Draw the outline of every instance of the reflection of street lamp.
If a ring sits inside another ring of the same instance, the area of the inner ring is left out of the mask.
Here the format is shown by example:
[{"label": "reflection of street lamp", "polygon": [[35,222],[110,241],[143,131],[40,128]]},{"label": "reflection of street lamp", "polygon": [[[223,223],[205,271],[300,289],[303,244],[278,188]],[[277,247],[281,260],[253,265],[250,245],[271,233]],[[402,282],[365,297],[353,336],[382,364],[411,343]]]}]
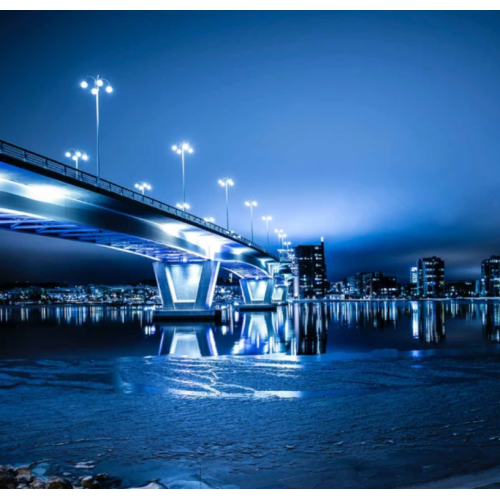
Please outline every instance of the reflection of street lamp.
[{"label": "reflection of street lamp", "polygon": [[263,216],[262,219],[263,220],[266,222],[267,243],[267,249],[268,253],[270,251],[269,232],[269,221],[273,220],[272,219],[272,216],[266,215],[268,216]]},{"label": "reflection of street lamp", "polygon": [[219,184],[223,187],[225,187],[226,199],[226,226],[229,231],[229,218],[228,197],[228,187],[230,186],[234,186],[234,183],[231,178],[227,177],[225,177],[219,180]]},{"label": "reflection of street lamp", "polygon": [[274,231],[277,235],[280,242],[281,249],[283,246],[283,241],[286,236],[287,236],[282,229],[275,229]]},{"label": "reflection of street lamp", "polygon": [[94,84],[91,90],[91,94],[95,95],[96,101],[96,119],[97,141],[97,152],[96,156],[97,168],[98,186],[100,183],[100,167],[99,144],[99,98],[100,88],[104,86],[106,82],[105,92],[110,93],[114,90],[106,79],[102,79],[100,75],[96,76],[98,77],[89,76],[81,82],[81,87],[85,89],[89,86],[87,80],[92,79]]},{"label": "reflection of street lamp", "polygon": [[135,184],[135,188],[141,191],[142,195],[146,194],[145,193],[145,190],[150,190],[153,188],[146,182],[140,182],[142,183],[137,183]]},{"label": "reflection of street lamp", "polygon": [[79,159],[86,161],[88,158],[87,154],[83,151],[77,149],[72,148],[64,154],[67,158],[71,158],[75,163],[75,167],[78,171],[78,165]]},{"label": "reflection of street lamp", "polygon": [[192,147],[186,142],[183,142],[179,144],[172,146],[172,150],[181,156],[182,162],[182,172],[183,194],[183,205],[189,208],[186,203],[185,177],[185,153],[187,152],[191,154],[193,151]]},{"label": "reflection of street lamp", "polygon": [[208,217],[204,218],[204,221],[207,222],[211,223],[215,223],[215,219],[212,217]]},{"label": "reflection of street lamp", "polygon": [[250,208],[251,220],[251,241],[255,240],[254,239],[253,224],[253,209],[256,205],[257,207],[257,202],[254,200],[247,200],[244,204]]},{"label": "reflection of street lamp", "polygon": [[177,203],[177,208],[182,210],[185,211],[189,209],[190,209],[190,205],[186,203]]}]

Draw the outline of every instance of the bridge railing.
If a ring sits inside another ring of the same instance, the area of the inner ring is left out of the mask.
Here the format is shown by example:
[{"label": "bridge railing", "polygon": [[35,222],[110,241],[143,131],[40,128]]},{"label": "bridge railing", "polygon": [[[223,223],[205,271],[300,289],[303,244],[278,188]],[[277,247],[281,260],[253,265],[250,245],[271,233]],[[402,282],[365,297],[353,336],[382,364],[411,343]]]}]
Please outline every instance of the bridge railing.
[{"label": "bridge railing", "polygon": [[250,240],[217,225],[145,195],[136,192],[103,179],[98,180],[96,176],[22,148],[0,140],[0,153],[65,176],[71,178],[100,189],[126,197],[158,209],[184,220],[191,222],[236,241],[244,244],[276,259],[274,255],[270,254],[266,249]]}]

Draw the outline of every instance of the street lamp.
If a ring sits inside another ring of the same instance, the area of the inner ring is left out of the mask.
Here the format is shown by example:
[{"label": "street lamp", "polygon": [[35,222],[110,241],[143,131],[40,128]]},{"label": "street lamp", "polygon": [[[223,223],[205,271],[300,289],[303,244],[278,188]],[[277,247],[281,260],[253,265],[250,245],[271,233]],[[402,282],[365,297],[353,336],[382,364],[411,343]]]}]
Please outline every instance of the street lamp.
[{"label": "street lamp", "polygon": [[80,159],[85,161],[89,160],[87,155],[84,151],[72,148],[66,152],[65,155],[67,158],[71,158],[75,163],[75,167],[78,171],[78,163]]},{"label": "street lamp", "polygon": [[186,203],[177,203],[177,208],[182,210],[185,211],[189,209],[190,209],[190,205]]},{"label": "street lamp", "polygon": [[186,201],[185,178],[185,152],[192,154],[193,150],[191,146],[186,142],[183,142],[179,144],[172,146],[172,150],[181,156],[182,162],[182,173],[183,195],[183,204],[186,205]]},{"label": "street lamp", "polygon": [[211,223],[215,223],[215,219],[212,217],[208,217],[204,218],[204,221],[207,222]]},{"label": "street lamp", "polygon": [[275,229],[274,231],[277,235],[280,242],[281,249],[283,246],[283,241],[286,236],[287,236],[282,229]]},{"label": "street lamp", "polygon": [[228,177],[224,177],[218,181],[221,186],[225,187],[226,199],[226,226],[229,231],[229,218],[228,199],[228,190],[229,186],[234,186],[234,183],[232,179]]},{"label": "street lamp", "polygon": [[270,251],[269,232],[269,223],[272,219],[272,216],[266,215],[267,216],[262,216],[262,220],[265,221],[266,225],[267,241],[267,249],[268,253]]},{"label": "street lamp", "polygon": [[146,190],[150,190],[153,188],[146,182],[142,182],[140,183],[136,183],[134,187],[140,191],[141,191],[142,195],[144,196]]},{"label": "street lamp", "polygon": [[100,158],[99,151],[100,153],[99,140],[99,96],[101,87],[105,86],[105,91],[110,94],[113,90],[108,80],[104,79],[98,74],[97,77],[89,76],[81,82],[81,86],[84,90],[89,87],[88,79],[92,80],[93,84],[91,91],[92,95],[95,95],[96,103],[96,148],[97,152],[96,156],[97,170],[98,185],[100,185]]},{"label": "street lamp", "polygon": [[256,205],[257,207],[257,202],[254,200],[247,200],[244,204],[250,208],[251,220],[251,241],[255,240],[254,239],[253,224],[253,209]]},{"label": "street lamp", "polygon": [[285,245],[287,252],[289,249],[289,245],[290,247],[291,243],[290,241],[287,241],[282,243]]}]

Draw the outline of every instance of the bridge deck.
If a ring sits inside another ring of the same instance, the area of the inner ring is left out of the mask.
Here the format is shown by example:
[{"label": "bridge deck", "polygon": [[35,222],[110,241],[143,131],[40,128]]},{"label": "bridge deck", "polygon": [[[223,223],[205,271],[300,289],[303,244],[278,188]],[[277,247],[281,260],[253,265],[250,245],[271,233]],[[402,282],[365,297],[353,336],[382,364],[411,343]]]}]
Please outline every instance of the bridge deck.
[{"label": "bridge deck", "polygon": [[9,230],[87,242],[133,253],[156,260],[174,261],[219,260],[228,268],[242,276],[268,274],[270,264],[276,263],[278,259],[259,245],[226,229],[147,196],[110,182],[69,166],[0,140],[0,228]]}]

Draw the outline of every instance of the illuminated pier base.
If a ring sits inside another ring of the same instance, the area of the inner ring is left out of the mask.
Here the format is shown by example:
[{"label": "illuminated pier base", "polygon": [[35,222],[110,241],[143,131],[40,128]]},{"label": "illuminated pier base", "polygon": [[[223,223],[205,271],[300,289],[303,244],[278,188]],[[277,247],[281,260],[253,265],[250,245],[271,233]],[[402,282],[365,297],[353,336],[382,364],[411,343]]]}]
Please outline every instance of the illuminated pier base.
[{"label": "illuminated pier base", "polygon": [[272,297],[272,302],[281,305],[287,304],[288,298],[288,291],[289,287],[286,285],[276,285],[273,292]]},{"label": "illuminated pier base", "polygon": [[276,305],[272,301],[274,289],[274,280],[271,278],[264,278],[260,279],[241,279],[240,284],[242,292],[244,304],[240,306],[240,310],[261,310],[276,309]]},{"label": "illuminated pier base", "polygon": [[201,263],[171,264],[160,262],[153,263],[155,274],[162,303],[162,310],[155,311],[155,319],[168,320],[217,320],[217,314],[220,320],[220,312],[211,309],[214,292],[219,269],[219,262],[211,261],[206,261]]}]

